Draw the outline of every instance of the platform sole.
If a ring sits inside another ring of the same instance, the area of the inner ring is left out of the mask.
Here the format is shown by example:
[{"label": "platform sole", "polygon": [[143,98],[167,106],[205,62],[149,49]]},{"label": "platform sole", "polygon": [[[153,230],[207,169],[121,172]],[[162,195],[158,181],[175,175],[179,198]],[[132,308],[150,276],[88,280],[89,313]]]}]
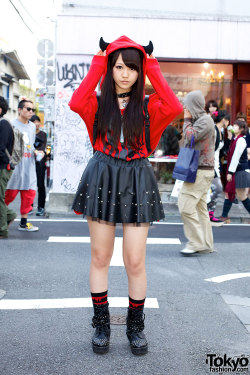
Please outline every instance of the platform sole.
[{"label": "platform sole", "polygon": [[99,354],[104,354],[108,353],[109,349],[109,345],[107,346],[103,346],[103,347],[92,344],[92,348],[94,353]]},{"label": "platform sole", "polygon": [[130,346],[132,354],[137,355],[144,355],[148,353],[148,345],[146,346],[144,346],[140,348],[134,347],[131,345]]}]

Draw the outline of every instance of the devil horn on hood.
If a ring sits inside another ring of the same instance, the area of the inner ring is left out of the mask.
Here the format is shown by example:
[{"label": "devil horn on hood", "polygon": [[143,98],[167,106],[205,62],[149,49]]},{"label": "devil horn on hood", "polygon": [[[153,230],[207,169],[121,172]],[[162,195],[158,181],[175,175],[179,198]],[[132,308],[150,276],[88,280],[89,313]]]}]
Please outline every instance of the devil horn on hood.
[{"label": "devil horn on hood", "polygon": [[150,56],[152,53],[154,48],[153,45],[152,41],[151,40],[147,46],[143,46],[144,49],[146,53]]},{"label": "devil horn on hood", "polygon": [[110,43],[106,43],[101,36],[99,43],[99,45],[102,51],[104,52]]}]

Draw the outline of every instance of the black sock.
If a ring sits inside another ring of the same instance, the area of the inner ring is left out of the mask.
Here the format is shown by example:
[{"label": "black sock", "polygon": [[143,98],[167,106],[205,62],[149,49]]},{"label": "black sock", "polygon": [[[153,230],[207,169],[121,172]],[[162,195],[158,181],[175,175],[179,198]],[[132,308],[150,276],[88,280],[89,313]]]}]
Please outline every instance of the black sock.
[{"label": "black sock", "polygon": [[135,300],[130,297],[129,298],[129,308],[135,310],[143,310],[145,302],[145,298],[141,300]]},{"label": "black sock", "polygon": [[93,304],[93,306],[99,306],[104,305],[108,303],[107,299],[108,293],[108,291],[104,291],[106,292],[98,293],[91,293],[92,300]]},{"label": "black sock", "polygon": [[26,226],[27,222],[27,218],[21,218],[20,226],[21,225],[22,226]]},{"label": "black sock", "polygon": [[248,198],[247,198],[243,201],[242,202],[242,203],[248,212],[249,214],[250,212],[250,199]]},{"label": "black sock", "polygon": [[222,217],[228,217],[228,214],[232,206],[233,202],[228,199],[225,199],[224,202],[223,210],[222,215]]}]

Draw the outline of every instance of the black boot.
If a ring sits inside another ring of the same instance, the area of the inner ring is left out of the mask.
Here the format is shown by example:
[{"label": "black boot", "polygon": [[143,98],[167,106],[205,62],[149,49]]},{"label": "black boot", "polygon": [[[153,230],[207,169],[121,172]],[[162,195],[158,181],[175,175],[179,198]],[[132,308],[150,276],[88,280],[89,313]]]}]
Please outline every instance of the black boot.
[{"label": "black boot", "polygon": [[127,328],[126,332],[128,339],[130,343],[132,353],[135,355],[142,355],[147,353],[148,351],[148,345],[144,332],[143,333],[144,327],[144,322],[145,316],[142,310],[128,308],[127,323]]},{"label": "black boot", "polygon": [[92,325],[95,329],[95,331],[92,338],[92,347],[94,352],[100,354],[104,354],[108,352],[109,350],[110,328],[110,318],[108,306],[108,302],[107,304],[98,306],[94,306],[94,315],[92,321]]}]

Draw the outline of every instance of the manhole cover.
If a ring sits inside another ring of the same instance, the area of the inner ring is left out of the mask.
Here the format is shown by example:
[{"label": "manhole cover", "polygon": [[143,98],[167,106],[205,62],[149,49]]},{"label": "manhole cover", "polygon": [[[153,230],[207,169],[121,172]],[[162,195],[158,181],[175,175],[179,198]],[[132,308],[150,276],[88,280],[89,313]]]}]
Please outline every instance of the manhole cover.
[{"label": "manhole cover", "polygon": [[126,325],[126,316],[124,315],[111,315],[110,318],[110,324],[117,325]]}]

